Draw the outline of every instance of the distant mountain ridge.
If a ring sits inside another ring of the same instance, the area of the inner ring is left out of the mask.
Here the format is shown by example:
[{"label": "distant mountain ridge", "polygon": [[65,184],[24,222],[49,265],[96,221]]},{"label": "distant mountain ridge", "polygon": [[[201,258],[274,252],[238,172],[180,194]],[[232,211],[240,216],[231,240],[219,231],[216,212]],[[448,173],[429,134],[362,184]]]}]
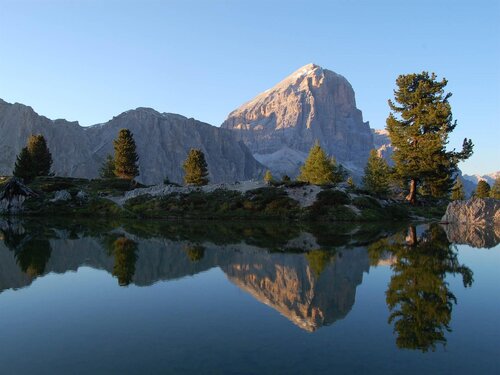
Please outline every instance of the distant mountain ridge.
[{"label": "distant mountain ridge", "polygon": [[497,178],[500,177],[500,171],[496,171],[488,174],[482,175],[474,174],[476,175],[466,175],[468,174],[462,175],[464,179],[473,183],[477,185],[478,182],[482,180],[486,181],[490,186],[492,186]]},{"label": "distant mountain ridge", "polygon": [[133,132],[139,156],[140,175],[137,180],[149,184],[160,183],[166,178],[175,182],[182,182],[183,174],[182,165],[191,147],[200,148],[205,154],[209,168],[210,178],[212,182],[229,182],[259,177],[265,169],[255,160],[246,146],[236,139],[232,132],[192,119],[177,114],[161,113],[149,108],[139,108],[127,111],[102,124],[82,128],[78,123],[64,120],[51,120],[38,114],[30,107],[20,104],[10,104],[0,99],[0,174],[7,175],[11,174],[17,155],[31,134],[41,134],[45,136],[54,160],[53,169],[56,174],[63,176],[94,178],[98,176],[99,169],[106,156],[113,153],[113,141],[121,128],[128,128]]}]

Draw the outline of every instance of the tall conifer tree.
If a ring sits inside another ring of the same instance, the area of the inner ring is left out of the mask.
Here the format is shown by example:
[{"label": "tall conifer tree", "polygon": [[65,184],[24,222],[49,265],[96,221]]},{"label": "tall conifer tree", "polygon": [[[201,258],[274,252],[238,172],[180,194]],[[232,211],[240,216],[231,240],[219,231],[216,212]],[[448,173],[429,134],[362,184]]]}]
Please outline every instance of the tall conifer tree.
[{"label": "tall conifer tree", "polygon": [[27,148],[30,154],[32,159],[33,167],[36,176],[49,176],[52,163],[52,156],[47,146],[46,139],[41,135],[35,135],[28,138]]},{"label": "tall conifer tree", "polygon": [[485,198],[489,197],[491,188],[489,184],[485,181],[484,180],[480,180],[477,185],[476,190],[474,194],[475,197],[481,198]]},{"label": "tall conifer tree", "polygon": [[378,156],[376,149],[372,149],[369,157],[364,171],[365,173],[363,180],[364,187],[369,191],[377,195],[383,195],[387,194],[389,187],[389,181],[390,171],[389,167],[384,159]]},{"label": "tall conifer tree", "polygon": [[459,161],[467,159],[472,154],[473,148],[472,141],[464,139],[462,151],[458,152],[446,150],[449,135],[455,128],[457,124],[452,117],[451,107],[448,100],[452,94],[443,92],[448,80],[437,81],[434,73],[423,72],[419,74],[400,75],[396,80],[397,88],[394,92],[394,101],[388,100],[391,112],[387,120],[387,128],[394,150],[393,159],[395,163],[395,176],[404,184],[409,183],[409,192],[406,198],[412,204],[416,203],[417,187],[422,186],[433,196],[443,196],[448,194],[453,184],[453,176],[457,170],[457,165]]},{"label": "tall conifer tree", "polygon": [[298,180],[304,182],[316,185],[336,184],[343,181],[345,179],[346,173],[344,169],[341,165],[337,165],[335,158],[329,158],[317,141],[312,147],[304,164],[301,168],[301,171]]},{"label": "tall conifer tree", "polygon": [[99,173],[101,178],[112,178],[116,177],[115,172],[115,164],[114,159],[112,155],[107,155],[107,156],[100,169]]},{"label": "tall conifer tree", "polygon": [[15,165],[13,172],[14,176],[22,179],[26,182],[31,181],[35,176],[35,172],[32,163],[32,159],[27,147],[24,147],[21,151],[16,160]]},{"label": "tall conifer tree", "polygon": [[500,199],[500,176],[496,178],[495,182],[492,187],[490,191],[490,196],[491,198]]},{"label": "tall conifer tree", "polygon": [[115,153],[114,157],[115,175],[120,178],[130,180],[132,180],[139,175],[139,169],[138,162],[139,158],[136,149],[136,145],[131,131],[127,129],[120,129],[117,140],[113,140]]},{"label": "tall conifer tree", "polygon": [[22,178],[27,182],[38,176],[47,176],[51,175],[52,156],[44,138],[42,135],[31,135],[27,142],[27,146],[23,148],[17,157],[13,173],[14,176]]},{"label": "tall conifer tree", "polygon": [[184,180],[186,184],[191,185],[200,186],[207,185],[209,181],[208,176],[208,169],[204,154],[200,149],[191,149],[183,165],[185,173]]},{"label": "tall conifer tree", "polygon": [[464,200],[465,198],[465,193],[464,189],[463,184],[460,178],[457,178],[452,188],[451,193],[450,199],[453,200]]}]

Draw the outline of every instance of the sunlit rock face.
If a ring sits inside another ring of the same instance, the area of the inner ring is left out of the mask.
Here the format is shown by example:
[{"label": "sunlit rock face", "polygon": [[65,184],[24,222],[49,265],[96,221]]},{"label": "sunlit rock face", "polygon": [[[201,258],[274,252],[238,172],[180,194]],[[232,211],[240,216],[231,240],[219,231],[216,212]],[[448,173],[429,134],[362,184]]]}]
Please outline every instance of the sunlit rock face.
[{"label": "sunlit rock face", "polygon": [[384,129],[372,129],[373,138],[374,146],[377,151],[378,156],[384,158],[389,165],[393,165],[394,163],[392,159],[392,155],[394,150],[390,140],[388,131]]},{"label": "sunlit rock face", "polygon": [[241,253],[234,256],[230,264],[222,267],[231,282],[249,293],[258,300],[278,311],[284,316],[301,328],[312,332],[323,326],[331,324],[347,315],[354,303],[357,286],[362,282],[363,272],[367,272],[369,268],[369,262],[366,250],[362,248],[357,248],[344,251],[333,256],[319,273],[311,267],[305,254],[279,254],[267,253],[249,254]]},{"label": "sunlit rock face", "polygon": [[489,198],[473,198],[466,201],[459,200],[450,203],[442,219],[442,222],[484,226],[485,225],[500,225],[500,200]]},{"label": "sunlit rock face", "polygon": [[139,108],[122,113],[106,123],[83,128],[76,122],[69,122],[65,120],[51,120],[38,114],[30,107],[20,104],[10,104],[0,100],[0,175],[11,175],[16,157],[31,134],[42,134],[46,139],[54,160],[53,171],[59,176],[94,178],[98,176],[100,166],[108,154],[113,154],[113,142],[121,128],[130,129],[134,135],[139,156],[139,181],[147,184],[161,183],[166,177],[175,182],[182,182],[183,174],[182,165],[190,148],[200,148],[206,155],[211,182],[230,182],[258,177],[263,173],[263,167],[255,160],[246,146],[241,142],[236,140],[233,132],[175,114],[161,113],[149,108]]},{"label": "sunlit rock face", "polygon": [[363,122],[362,113],[356,106],[354,90],[344,77],[314,64],[309,64],[297,70],[274,87],[262,93],[229,114],[222,127],[233,130],[248,146],[256,158],[277,173],[297,174],[299,167],[312,145],[318,140],[330,155],[334,156],[347,167],[361,174],[373,144],[372,134],[368,122]]}]

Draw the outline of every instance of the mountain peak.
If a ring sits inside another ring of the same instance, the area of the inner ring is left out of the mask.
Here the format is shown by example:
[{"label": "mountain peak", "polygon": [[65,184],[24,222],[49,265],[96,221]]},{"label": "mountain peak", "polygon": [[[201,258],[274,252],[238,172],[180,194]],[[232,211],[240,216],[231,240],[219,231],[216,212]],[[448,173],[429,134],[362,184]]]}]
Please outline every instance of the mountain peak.
[{"label": "mountain peak", "polygon": [[[356,108],[355,95],[351,85],[343,76],[314,64],[310,63],[298,69],[273,87],[260,94],[230,113],[222,127],[233,131],[250,149],[254,155],[264,160],[271,160],[268,164],[279,165],[284,163],[272,163],[277,155],[289,155],[291,149],[295,156],[307,154],[311,146],[318,140],[325,150],[339,161],[361,172],[366,162],[370,150],[373,146],[373,138],[368,124],[363,121],[361,111]],[[297,175],[298,167],[293,170],[278,168],[272,171],[281,174]]]}]

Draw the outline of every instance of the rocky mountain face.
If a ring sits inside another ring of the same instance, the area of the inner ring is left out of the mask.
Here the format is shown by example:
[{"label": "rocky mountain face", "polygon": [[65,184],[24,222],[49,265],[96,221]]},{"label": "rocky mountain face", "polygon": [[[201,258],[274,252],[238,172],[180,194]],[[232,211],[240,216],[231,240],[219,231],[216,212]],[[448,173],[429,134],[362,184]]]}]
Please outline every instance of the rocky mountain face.
[{"label": "rocky mountain face", "polygon": [[390,166],[394,164],[392,159],[393,149],[389,136],[388,131],[384,129],[372,129],[372,133],[374,142],[374,147],[377,151],[378,156],[384,158]]},{"label": "rocky mountain face", "polygon": [[235,138],[234,134],[228,130],[218,128],[202,122],[175,114],[161,113],[149,108],[139,108],[122,113],[105,123],[83,128],[76,122],[69,122],[65,120],[51,120],[38,114],[30,107],[20,104],[10,104],[0,99],[0,175],[10,175],[17,155],[31,134],[41,134],[45,136],[54,159],[53,170],[57,175],[64,176],[93,178],[98,176],[99,169],[106,156],[113,153],[113,141],[121,128],[128,128],[133,132],[139,156],[140,172],[139,181],[147,184],[160,183],[167,177],[173,182],[182,182],[183,173],[182,165],[190,148],[200,148],[205,154],[212,182],[229,182],[237,180],[246,180],[260,176],[264,168],[254,159],[246,146]]},{"label": "rocky mountain face", "polygon": [[309,64],[301,68],[272,88],[262,93],[229,114],[222,127],[233,131],[249,147],[255,158],[276,173],[295,176],[313,144],[318,140],[325,151],[355,173],[361,174],[371,149],[374,147],[372,134],[368,122],[364,122],[361,111],[356,107],[355,94],[350,84],[343,76],[313,64]]}]

